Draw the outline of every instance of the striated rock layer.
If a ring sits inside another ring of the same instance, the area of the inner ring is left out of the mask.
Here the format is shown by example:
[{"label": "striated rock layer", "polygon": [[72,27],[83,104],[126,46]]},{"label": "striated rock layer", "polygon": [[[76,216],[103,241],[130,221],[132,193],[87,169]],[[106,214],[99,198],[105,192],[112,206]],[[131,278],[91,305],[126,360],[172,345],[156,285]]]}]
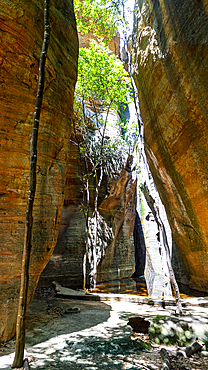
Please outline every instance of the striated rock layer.
[{"label": "striated rock layer", "polygon": [[110,194],[102,202],[99,207],[99,210],[104,217],[108,225],[112,230],[112,240],[107,247],[98,267],[98,282],[101,282],[131,276],[135,270],[135,249],[133,236],[136,213],[136,198],[137,182],[132,173],[131,166],[128,162],[134,159],[129,157],[125,168],[120,174],[118,181],[115,182],[110,191]]},{"label": "striated rock layer", "polygon": [[[0,143],[1,147],[0,168],[0,284],[0,341],[9,340],[15,333],[15,326],[19,291],[21,262],[23,245],[24,223],[29,177],[29,157],[31,130],[37,89],[38,71],[38,65],[43,39],[43,11],[44,1],[27,0],[17,1],[0,0],[0,33],[1,37],[0,54]],[[56,242],[63,203],[69,151],[70,121],[73,103],[73,95],[77,72],[78,42],[72,0],[61,1],[51,0],[51,35],[46,66],[46,79],[40,125],[38,148],[38,159],[37,188],[34,206],[34,220],[28,304],[32,297],[40,274],[50,257]]]},{"label": "striated rock layer", "polygon": [[83,216],[83,213],[79,206],[81,204],[83,195],[81,191],[82,187],[81,181],[79,177],[81,173],[78,150],[76,145],[74,144],[75,140],[71,139],[69,143],[71,160],[69,164],[66,185],[64,203],[59,229],[58,239],[52,255],[48,263],[42,273],[40,278],[39,285],[44,286],[50,285],[54,280],[64,286],[68,286],[75,289],[78,287],[82,289],[83,283],[83,258],[85,251],[85,220]]},{"label": "striated rock layer", "polygon": [[179,249],[182,262],[191,287],[208,293],[208,227],[207,223],[208,213],[208,110],[208,77],[207,73],[208,57],[208,4],[203,0],[196,1],[192,0],[138,0],[136,4],[135,26],[133,38],[132,57],[133,76],[137,86],[142,117],[145,129],[145,149],[149,165],[162,200],[165,206],[175,241]]},{"label": "striated rock layer", "polygon": [[[111,178],[106,176],[103,182],[100,190],[98,220],[98,227],[97,256],[98,264],[97,283],[127,277],[133,273],[135,269],[135,249],[133,235],[136,212],[136,183],[134,170],[132,174],[131,166],[126,166],[116,179]],[[85,246],[86,237],[85,220],[80,205],[82,201],[81,183],[79,179],[80,171],[77,148],[71,141],[71,152],[74,159],[73,165],[70,168],[70,181],[67,181],[63,212],[60,225],[58,240],[52,256],[40,277],[40,285],[50,285],[54,279],[61,284],[73,288],[83,288],[83,259],[86,247]],[[90,232],[90,250],[94,239],[93,224],[92,220],[92,229]],[[90,276],[87,276],[87,286],[89,289]],[[89,256],[89,264],[93,262],[92,256]],[[92,182],[91,186],[92,190],[94,186]],[[91,205],[93,211],[93,202]]]}]

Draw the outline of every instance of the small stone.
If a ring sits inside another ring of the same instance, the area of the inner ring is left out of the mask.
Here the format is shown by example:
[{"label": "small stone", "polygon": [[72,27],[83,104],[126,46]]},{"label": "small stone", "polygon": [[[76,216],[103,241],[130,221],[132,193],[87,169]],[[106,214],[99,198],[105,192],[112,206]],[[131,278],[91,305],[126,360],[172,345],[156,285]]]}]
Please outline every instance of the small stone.
[{"label": "small stone", "polygon": [[80,308],[74,307],[72,308],[68,308],[65,310],[65,314],[73,313],[77,313],[80,312]]}]

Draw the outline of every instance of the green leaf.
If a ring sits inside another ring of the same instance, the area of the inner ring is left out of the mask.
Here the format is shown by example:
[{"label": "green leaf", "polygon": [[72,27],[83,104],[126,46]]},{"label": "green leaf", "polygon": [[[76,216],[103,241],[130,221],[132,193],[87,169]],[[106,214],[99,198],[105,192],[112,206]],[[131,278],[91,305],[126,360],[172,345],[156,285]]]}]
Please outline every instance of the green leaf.
[{"label": "green leaf", "polygon": [[116,56],[112,55],[108,47],[103,42],[97,43],[96,41],[92,41],[89,48],[81,48],[79,54],[78,77],[76,88],[76,93],[80,98],[84,97],[84,101],[92,102],[92,100],[102,102],[102,106],[107,109],[110,106],[116,109],[121,104],[127,104],[132,98],[132,91],[130,79],[127,72],[125,70],[121,61]]},{"label": "green leaf", "polygon": [[106,41],[112,39],[114,35],[120,24],[124,24],[125,22],[122,15],[122,5],[128,0],[74,0],[74,8],[76,16],[77,26],[79,32],[83,35],[91,31],[95,35],[101,37],[105,37]]}]

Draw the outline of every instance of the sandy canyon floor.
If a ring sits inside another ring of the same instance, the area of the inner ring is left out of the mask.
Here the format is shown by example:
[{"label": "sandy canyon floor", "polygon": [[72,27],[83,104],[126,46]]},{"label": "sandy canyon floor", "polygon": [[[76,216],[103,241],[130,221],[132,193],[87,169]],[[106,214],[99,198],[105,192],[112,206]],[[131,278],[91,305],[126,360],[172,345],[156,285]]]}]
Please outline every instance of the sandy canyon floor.
[{"label": "sandy canyon floor", "polygon": [[[149,341],[148,336],[140,334],[137,337],[152,345],[148,350],[142,350],[137,340],[132,340],[133,330],[127,323],[129,317],[139,315],[148,319],[156,315],[172,314],[176,307],[170,306],[164,309],[160,306],[153,306],[117,300],[112,298],[109,302],[92,301],[77,299],[65,299],[57,297],[51,292],[38,291],[35,296],[27,312],[26,347],[25,355],[28,359],[31,369],[47,370],[56,368],[60,370],[67,369],[73,370],[78,369],[94,370],[101,369],[127,369],[160,370],[163,362],[159,352],[162,347],[173,349],[177,347],[160,345]],[[180,358],[172,364],[171,369],[189,370],[208,369],[208,359],[206,352],[193,355],[191,358]],[[15,340],[11,340],[0,347],[0,369],[9,369],[14,355]],[[203,320],[208,320],[208,308],[188,305],[185,309],[188,314]]]}]

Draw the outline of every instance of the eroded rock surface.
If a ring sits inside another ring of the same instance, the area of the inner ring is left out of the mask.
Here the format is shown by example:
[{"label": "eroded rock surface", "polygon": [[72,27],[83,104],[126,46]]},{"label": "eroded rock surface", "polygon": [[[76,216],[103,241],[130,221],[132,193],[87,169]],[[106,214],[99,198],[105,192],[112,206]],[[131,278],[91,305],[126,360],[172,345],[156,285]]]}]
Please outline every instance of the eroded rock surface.
[{"label": "eroded rock surface", "polygon": [[109,196],[100,204],[99,209],[101,213],[106,219],[108,224],[112,227],[113,235],[113,239],[106,249],[105,254],[98,268],[98,282],[116,279],[130,276],[134,272],[135,266],[135,249],[133,235],[136,213],[136,194],[137,184],[136,180],[132,175],[131,166],[126,166],[120,174],[118,181],[112,186]]},{"label": "eroded rock surface", "polygon": [[[83,35],[79,33],[78,35],[79,37],[79,44],[80,48],[88,48],[93,40],[99,42],[100,39],[93,34],[92,32],[88,32],[87,34]],[[110,40],[107,43],[108,46],[111,51],[116,55],[120,56],[120,34],[117,32],[115,36]]]},{"label": "eroded rock surface", "polygon": [[132,56],[133,75],[137,86],[142,117],[145,129],[145,148],[148,162],[163,203],[165,207],[171,227],[189,282],[189,287],[208,292],[208,228],[207,224],[208,210],[208,180],[207,176],[208,162],[208,142],[207,111],[208,77],[207,73],[208,55],[208,7],[206,1],[169,0],[165,1],[159,0],[138,0],[136,6],[135,28],[133,37]]},{"label": "eroded rock surface", "polygon": [[[133,178],[131,168],[124,168],[117,179],[106,178],[100,190],[100,196],[98,218],[97,260],[98,266],[97,282],[107,281],[119,278],[127,277],[133,273],[135,268],[135,251],[133,234],[136,212],[136,180]],[[86,238],[85,221],[80,205],[82,201],[81,185],[79,178],[80,171],[78,158],[73,165],[75,166],[70,169],[77,168],[77,172],[71,172],[71,181],[67,183],[64,205],[60,227],[58,240],[52,256],[49,262],[41,275],[40,284],[50,284],[54,279],[61,284],[73,288],[82,288],[83,284],[83,259],[86,247],[85,242]],[[93,228],[93,221],[92,219],[90,233],[90,246],[93,242],[94,235]],[[76,147],[72,143],[74,158],[76,153]],[[89,282],[90,276],[87,276],[87,287],[89,288]],[[93,263],[92,259],[89,255],[89,264]],[[111,185],[110,193],[106,190]]]},{"label": "eroded rock surface", "polygon": [[[0,282],[1,286],[0,301],[0,341],[8,340],[14,335],[20,280],[21,259],[23,246],[24,224],[29,178],[29,160],[30,140],[38,77],[38,65],[43,39],[43,17],[44,1],[10,1],[2,0],[0,8],[0,32],[1,36],[0,55],[0,130],[1,134],[0,143],[1,147],[0,170],[0,228],[1,232]],[[29,302],[32,297],[40,274],[50,257],[56,243],[63,202],[69,152],[70,121],[73,103],[73,94],[77,71],[78,42],[72,0],[65,0],[61,2],[55,0],[51,2],[51,35],[46,66],[46,78],[44,96],[40,124],[38,147],[37,189],[34,206],[34,221],[30,275]]]}]

